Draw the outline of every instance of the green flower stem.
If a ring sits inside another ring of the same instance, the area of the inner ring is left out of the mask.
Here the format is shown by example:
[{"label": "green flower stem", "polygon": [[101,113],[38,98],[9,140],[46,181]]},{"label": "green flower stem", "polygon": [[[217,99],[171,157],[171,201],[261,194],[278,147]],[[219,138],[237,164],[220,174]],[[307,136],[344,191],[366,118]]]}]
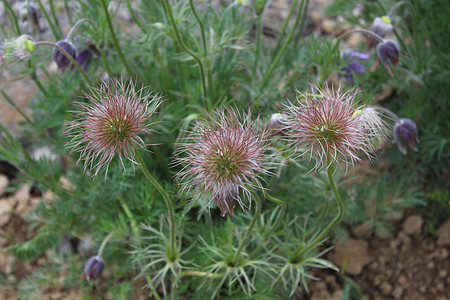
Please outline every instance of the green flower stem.
[{"label": "green flower stem", "polygon": [[46,10],[41,1],[42,0],[37,0],[38,4],[46,19],[56,40],[58,41],[62,39],[62,37],[56,28]]},{"label": "green flower stem", "polygon": [[292,15],[294,11],[296,6],[297,6],[298,0],[294,0],[292,3],[287,16],[286,17],[279,35],[277,41],[276,45],[273,51],[272,58],[273,60],[275,57],[277,52],[278,52],[281,45],[281,43],[285,35],[286,31],[288,25]]},{"label": "green flower stem", "polygon": [[124,54],[123,54],[116,36],[114,30],[108,10],[105,0],[100,0],[100,2],[103,8],[106,17],[107,23],[108,26],[113,40],[114,45],[125,68],[129,77],[133,79],[133,74],[125,58]]},{"label": "green flower stem", "polygon": [[3,0],[4,5],[6,9],[7,10],[8,10],[10,18],[12,19],[12,22],[14,25],[15,30],[13,29],[15,32],[15,34],[19,36],[21,34],[20,27],[19,27],[17,18],[15,14],[7,0]]},{"label": "green flower stem", "polygon": [[149,285],[150,291],[152,295],[153,295],[155,299],[160,300],[161,300],[160,296],[159,295],[154,287],[152,283],[152,280],[149,275],[146,275],[145,277]]},{"label": "green flower stem", "polygon": [[350,34],[358,32],[361,33],[368,35],[375,39],[379,42],[383,42],[384,40],[382,37],[375,33],[371,31],[359,28],[355,29],[353,29],[345,31],[344,33],[339,36],[330,53],[334,53],[338,48],[340,44],[340,43],[343,39],[345,37]]},{"label": "green flower stem", "polygon": [[142,31],[142,32],[147,33],[147,30],[140,20],[139,20],[134,12],[134,11],[129,0],[126,0],[126,4],[128,9],[130,13],[132,18],[136,24]]},{"label": "green flower stem", "polygon": [[115,233],[113,232],[112,232],[108,234],[106,238],[102,241],[102,244],[101,244],[97,253],[97,255],[100,259],[103,252],[104,248],[106,245],[108,241],[112,236]]},{"label": "green flower stem", "polygon": [[[418,25],[417,19],[417,15],[416,11],[414,7],[410,2],[405,1],[401,1],[395,4],[391,9],[389,13],[389,15],[393,13],[397,7],[401,5],[402,4],[406,4],[409,6],[412,17],[413,34],[414,48],[418,62],[418,70],[422,71],[423,69],[423,65],[422,56],[418,53],[418,49],[420,49],[424,46],[419,43],[423,42],[418,38],[417,23]],[[406,47],[404,40],[401,36],[397,34],[396,30],[394,27],[394,31],[404,50]]]},{"label": "green flower stem", "polygon": [[255,58],[252,71],[253,71],[253,75],[255,81],[256,79],[256,75],[258,64],[260,59],[261,47],[262,32],[263,24],[263,13],[262,13],[258,15],[257,22],[256,41],[255,54]]},{"label": "green flower stem", "polygon": [[199,66],[202,88],[203,104],[206,109],[210,108],[211,104],[207,96],[205,74],[203,64],[199,57],[191,50],[186,46],[182,40],[175,21],[170,4],[168,0],[163,0],[163,2],[167,16],[171,25],[177,42],[183,49],[185,51],[197,62]]},{"label": "green flower stem", "polygon": [[68,21],[69,21],[69,24],[72,24],[73,23],[73,19],[71,15],[70,10],[68,3],[68,1],[64,1],[64,9],[66,13]]},{"label": "green flower stem", "polygon": [[375,108],[375,109],[380,111],[392,117],[395,122],[399,122],[400,120],[400,119],[396,114],[389,110],[385,108],[380,106],[377,106],[373,108]]},{"label": "green flower stem", "polygon": [[83,19],[78,20],[71,28],[67,34],[65,39],[69,41],[72,35],[75,31],[79,25],[86,21],[88,21],[94,28],[95,26],[90,20],[86,18],[81,18]]},{"label": "green flower stem", "polygon": [[318,218],[316,222],[314,227],[319,226],[322,222],[325,217],[328,213],[329,206],[330,202],[328,198],[326,198],[325,204],[323,208],[322,208]]},{"label": "green flower stem", "polygon": [[99,51],[105,68],[107,73],[108,73],[109,76],[111,76],[111,71],[108,60],[107,59],[104,49],[100,48],[98,48]]},{"label": "green flower stem", "polygon": [[29,118],[15,103],[4,91],[3,89],[0,89],[0,92],[8,103],[15,109],[16,109],[19,114],[31,125],[32,125],[32,121]]},{"label": "green flower stem", "polygon": [[52,16],[55,26],[58,30],[60,36],[61,36],[62,38],[63,34],[61,30],[61,27],[60,27],[58,19],[57,20],[55,9],[53,4],[53,0],[49,0],[50,11],[52,15]]},{"label": "green flower stem", "polygon": [[[294,34],[296,28],[294,26],[289,33],[282,47],[275,58],[267,71],[266,71],[264,76],[260,84],[259,91],[258,95],[254,98],[253,103],[253,105],[258,105],[260,97],[261,97],[268,81],[271,77],[273,72],[278,64],[280,60],[287,48],[287,47],[291,41]],[[294,24],[298,23],[302,14],[304,4],[305,0],[302,0],[300,6],[296,15],[296,18]]]},{"label": "green flower stem", "polygon": [[129,219],[131,224],[131,226],[133,233],[136,237],[139,242],[140,231],[137,223],[127,204],[120,199],[119,200],[119,201],[125,213]]},{"label": "green flower stem", "polygon": [[379,42],[384,42],[384,39],[380,36],[372,31],[360,28],[355,28],[357,29],[352,29],[345,32],[340,36],[338,40],[340,44],[340,42],[344,37],[352,33],[356,33],[357,32],[365,34],[370,36],[375,39]]},{"label": "green flower stem", "polygon": [[146,167],[142,157],[136,149],[135,153],[137,160],[140,165],[143,172],[146,177],[159,192],[165,201],[167,206],[169,216],[170,238],[170,251],[169,256],[170,254],[169,260],[174,258],[172,257],[175,253],[175,231],[174,210],[173,205],[168,194],[158,182],[150,173]]},{"label": "green flower stem", "polygon": [[77,69],[81,74],[85,80],[88,85],[92,85],[88,77],[81,67],[71,55],[66,51],[62,48],[56,44],[52,42],[42,41],[40,41],[35,43],[35,46],[42,45],[48,45],[53,47],[57,49],[65,55]]},{"label": "green flower stem", "polygon": [[214,274],[207,272],[191,270],[184,270],[186,271],[182,271],[181,274],[183,276],[196,276],[210,278],[220,278],[224,277],[225,274],[221,273],[222,274]]},{"label": "green flower stem", "polygon": [[329,182],[335,196],[338,206],[338,213],[335,217],[319,235],[306,247],[300,253],[306,253],[313,248],[319,243],[323,240],[323,239],[334,226],[336,224],[343,218],[344,214],[344,208],[343,203],[337,189],[335,182],[333,178],[333,164],[330,164],[330,159],[328,156],[327,163],[328,167],[327,170]]},{"label": "green flower stem", "polygon": [[277,227],[281,220],[285,212],[286,207],[286,203],[283,201],[277,198],[272,196],[266,191],[264,191],[264,194],[267,199],[279,205],[280,205],[281,209],[280,213],[279,213],[277,218],[271,227],[267,232],[263,242],[261,242],[255,250],[250,254],[250,258],[256,255],[262,248],[275,228]]},{"label": "green flower stem", "polygon": [[234,256],[234,263],[236,263],[239,261],[239,257],[245,245],[256,222],[259,217],[261,210],[261,201],[257,195],[256,193],[252,192],[252,194],[255,200],[256,204],[256,206],[255,213],[249,226]]},{"label": "green flower stem", "polygon": [[[194,5],[193,0],[189,0],[191,9],[198,23],[200,28],[201,36],[203,51],[203,55],[205,58],[208,57],[208,52],[204,27],[202,22],[196,10]],[[211,71],[211,68],[207,66],[207,71],[206,69],[207,76],[206,81],[207,85],[207,89],[209,93],[209,98],[211,102],[213,102],[214,96],[214,90]]]},{"label": "green flower stem", "polygon": [[295,38],[294,44],[294,48],[296,48],[298,44],[298,42],[302,36],[302,34],[304,27],[306,23],[306,17],[303,17],[306,13],[307,15],[307,11],[309,4],[309,0],[306,0],[306,3],[304,7],[302,15],[302,20],[299,27],[300,29],[298,32],[296,37]]},{"label": "green flower stem", "polygon": [[195,6],[193,2],[193,0],[189,0],[190,6],[193,13],[199,25],[201,34],[202,43],[204,55],[206,58],[207,54],[207,50],[205,34],[204,27],[202,22],[195,8]]}]

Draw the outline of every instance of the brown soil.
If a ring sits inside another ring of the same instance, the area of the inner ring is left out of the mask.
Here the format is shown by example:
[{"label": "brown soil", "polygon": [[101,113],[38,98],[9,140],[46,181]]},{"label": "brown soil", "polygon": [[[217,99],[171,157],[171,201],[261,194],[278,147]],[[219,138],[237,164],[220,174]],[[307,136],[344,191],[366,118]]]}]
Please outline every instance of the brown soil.
[{"label": "brown soil", "polygon": [[[334,249],[327,254],[325,258],[336,264],[343,271],[339,273],[328,270],[312,270],[312,274],[321,280],[309,282],[309,293],[296,295],[297,299],[335,300],[341,299],[345,285],[345,278],[353,280],[362,290],[367,299],[446,300],[450,294],[450,262],[449,258],[450,242],[450,219],[437,230],[437,236],[430,236],[425,229],[426,223],[421,216],[413,214],[412,210],[406,212],[404,218],[392,221],[395,229],[392,238],[377,237],[367,224],[362,224],[353,229],[348,240],[336,242]],[[24,186],[16,191],[5,192],[9,180],[6,176],[0,175],[0,211],[0,247],[5,248],[12,244],[5,236],[11,237],[17,242],[22,242],[31,238],[34,233],[27,230],[27,224],[24,220],[25,215],[40,202],[51,200],[51,193],[33,197],[30,187]],[[17,283],[39,267],[44,265],[49,259],[46,254],[35,260],[25,263],[15,258],[8,252],[0,251],[0,277],[5,278],[5,284],[0,285],[0,300],[18,299]],[[63,287],[63,279],[49,286],[41,286],[42,299],[80,299],[84,297],[85,290],[80,287],[69,289]],[[146,300],[146,292],[142,290],[144,283],[136,280],[135,284],[136,298]],[[108,299],[107,295],[101,295],[102,285],[107,284],[107,280],[100,283],[97,289],[90,292],[91,296],[97,296],[103,299]]]}]

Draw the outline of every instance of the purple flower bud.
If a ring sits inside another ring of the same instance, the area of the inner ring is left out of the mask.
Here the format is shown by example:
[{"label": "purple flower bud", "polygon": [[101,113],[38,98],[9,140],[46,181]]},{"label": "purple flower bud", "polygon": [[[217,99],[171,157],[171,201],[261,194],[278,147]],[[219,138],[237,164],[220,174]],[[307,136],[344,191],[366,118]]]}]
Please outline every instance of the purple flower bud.
[{"label": "purple flower bud", "polygon": [[[79,52],[76,58],[76,62],[82,67],[85,72],[88,70],[93,54],[89,49],[84,49]],[[72,66],[72,70],[74,67],[75,66]]]},{"label": "purple flower bud", "polygon": [[365,68],[361,63],[357,61],[352,61],[348,66],[349,69],[354,72],[358,74],[364,74],[365,72]]},{"label": "purple flower bud", "polygon": [[413,150],[417,152],[418,150],[415,144],[419,142],[418,133],[418,129],[414,121],[410,119],[401,119],[394,125],[394,134],[395,142],[397,143],[399,151],[406,156],[407,152],[406,145]]},{"label": "purple flower bud", "polygon": [[378,58],[381,62],[386,68],[391,76],[393,76],[393,74],[390,68],[389,60],[391,61],[395,68],[395,66],[400,63],[399,62],[400,46],[393,40],[387,39],[389,40],[386,40],[382,43],[378,44],[377,48]]},{"label": "purple flower bud", "polygon": [[[383,38],[387,36],[388,34],[392,33],[394,27],[389,16],[384,16],[382,17],[377,17],[375,18],[371,28],[371,31]],[[378,42],[376,39],[369,37],[369,48],[373,48]]]},{"label": "purple flower bud", "polygon": [[90,258],[89,258],[85,265],[84,270],[82,274],[82,280],[94,280],[100,277],[104,268],[104,263],[102,259],[98,256],[94,256]]},{"label": "purple flower bud", "polygon": [[[61,51],[56,48],[54,48],[52,54],[52,60],[56,62],[58,69],[59,70],[60,70],[62,74],[64,74],[66,69],[71,63],[70,59],[65,56]],[[63,40],[56,42],[56,45],[60,47],[64,50],[75,59],[76,57],[76,51],[74,47],[70,42]]]}]

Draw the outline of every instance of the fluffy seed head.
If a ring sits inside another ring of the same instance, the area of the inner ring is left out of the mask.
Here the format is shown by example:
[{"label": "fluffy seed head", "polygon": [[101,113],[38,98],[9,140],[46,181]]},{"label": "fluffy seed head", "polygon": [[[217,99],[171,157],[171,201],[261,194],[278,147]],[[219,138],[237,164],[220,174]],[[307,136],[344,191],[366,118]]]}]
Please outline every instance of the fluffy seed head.
[{"label": "fluffy seed head", "polygon": [[147,146],[138,134],[147,134],[153,131],[151,120],[161,102],[161,98],[143,87],[136,91],[135,86],[131,80],[128,85],[113,79],[109,85],[103,82],[99,89],[90,87],[90,93],[84,93],[89,103],[76,103],[80,110],[75,112],[77,118],[73,121],[66,123],[66,133],[72,140],[65,145],[73,152],[80,152],[80,157],[77,162],[84,160],[84,170],[94,170],[93,178],[102,171],[107,169],[114,156],[118,155],[123,167],[123,157],[134,163],[135,150]]},{"label": "fluffy seed head", "polygon": [[287,103],[285,113],[289,120],[291,144],[295,151],[300,152],[300,156],[309,155],[310,159],[315,158],[316,162],[315,169],[326,168],[333,162],[344,162],[347,166],[361,161],[360,151],[370,157],[375,150],[376,141],[384,140],[384,123],[376,111],[367,106],[356,107],[357,103],[356,97],[359,92],[356,88],[343,93],[340,86],[336,89],[326,87],[320,90],[316,85],[311,85],[311,93],[303,94],[299,91],[296,103]]},{"label": "fluffy seed head", "polygon": [[184,142],[177,145],[177,162],[184,167],[175,177],[181,186],[179,194],[186,194],[195,201],[205,195],[209,197],[209,203],[216,202],[221,211],[222,217],[228,213],[232,214],[237,201],[244,210],[244,199],[252,200],[251,191],[262,188],[261,180],[261,174],[270,174],[270,170],[273,166],[272,155],[268,154],[267,131],[259,131],[259,120],[252,121],[250,113],[244,114],[241,122],[240,117],[234,109],[226,108],[207,115],[193,126]]},{"label": "fluffy seed head", "polygon": [[14,39],[0,43],[0,65],[5,64],[11,64],[30,59],[33,52],[35,51],[34,46],[34,41],[30,36],[26,35],[22,35]]}]

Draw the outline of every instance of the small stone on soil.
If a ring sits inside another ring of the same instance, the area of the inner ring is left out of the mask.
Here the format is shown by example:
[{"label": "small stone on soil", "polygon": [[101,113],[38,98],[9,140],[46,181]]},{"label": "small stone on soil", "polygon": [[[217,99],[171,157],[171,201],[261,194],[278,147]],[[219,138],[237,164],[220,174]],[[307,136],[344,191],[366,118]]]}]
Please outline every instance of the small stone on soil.
[{"label": "small stone on soil", "polygon": [[410,216],[404,221],[403,226],[403,231],[408,234],[411,235],[419,235],[421,232],[421,228],[423,223],[423,219],[421,216],[417,215],[412,215],[414,216]]},{"label": "small stone on soil", "polygon": [[437,231],[438,238],[437,243],[437,245],[442,246],[450,246],[450,220],[449,218]]}]

